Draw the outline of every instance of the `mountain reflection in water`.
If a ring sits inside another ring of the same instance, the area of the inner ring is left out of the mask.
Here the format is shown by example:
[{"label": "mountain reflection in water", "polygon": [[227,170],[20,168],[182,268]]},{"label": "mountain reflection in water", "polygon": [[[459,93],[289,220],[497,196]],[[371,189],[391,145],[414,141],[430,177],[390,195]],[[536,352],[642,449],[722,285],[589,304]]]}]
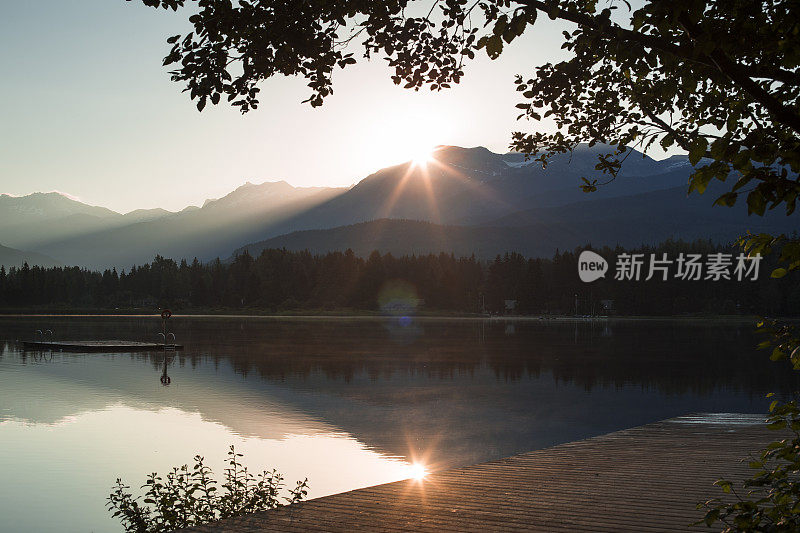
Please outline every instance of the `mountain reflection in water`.
[{"label": "mountain reflection in water", "polygon": [[[138,485],[146,473],[189,461],[196,452],[213,458],[219,472],[227,446],[235,443],[254,467],[276,467],[292,482],[308,475],[312,497],[409,476],[422,466],[429,471],[488,460],[695,411],[765,412],[767,391],[789,395],[799,385],[794,376],[756,350],[752,325],[709,322],[628,321],[600,322],[357,319],[173,318],[171,327],[186,350],[169,355],[170,386],[161,386],[164,353],[102,354],[24,352],[16,342],[47,326],[60,339],[152,340],[160,329],[160,319],[136,317],[0,317],[0,469],[11,472],[0,484],[0,516],[11,516],[20,531],[46,527],[45,516],[27,517],[34,502],[19,496],[21,487],[35,493],[59,492],[63,515],[73,517],[75,531],[109,523],[101,506],[111,484],[121,474],[129,484]],[[87,487],[69,495],[70,486]]]}]

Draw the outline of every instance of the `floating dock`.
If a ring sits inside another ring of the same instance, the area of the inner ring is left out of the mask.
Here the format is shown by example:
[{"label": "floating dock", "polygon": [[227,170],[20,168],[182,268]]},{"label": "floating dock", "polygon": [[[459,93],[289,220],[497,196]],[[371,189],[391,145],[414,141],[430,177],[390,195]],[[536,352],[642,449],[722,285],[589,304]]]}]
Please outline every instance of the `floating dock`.
[{"label": "floating dock", "polygon": [[211,533],[338,531],[471,531],[485,533],[494,531],[591,532],[652,532],[709,531],[705,526],[690,526],[705,515],[695,505],[726,494],[712,483],[721,477],[737,482],[753,475],[746,458],[785,435],[765,428],[764,415],[728,414],[701,414],[681,417],[522,454],[487,463],[428,474],[422,481],[406,480],[328,496],[269,511],[221,521],[183,531]]},{"label": "floating dock", "polygon": [[179,350],[183,349],[183,345],[147,342],[143,342],[116,340],[108,340],[106,341],[23,341],[23,346],[28,349],[46,350],[77,351],[120,352]]}]

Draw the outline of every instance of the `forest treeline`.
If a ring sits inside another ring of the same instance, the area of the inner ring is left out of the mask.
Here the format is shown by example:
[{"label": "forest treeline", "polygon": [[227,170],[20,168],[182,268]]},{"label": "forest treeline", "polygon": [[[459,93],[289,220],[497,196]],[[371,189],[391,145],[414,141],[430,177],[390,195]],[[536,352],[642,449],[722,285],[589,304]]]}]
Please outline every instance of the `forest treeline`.
[{"label": "forest treeline", "polygon": [[[75,267],[44,268],[36,266],[0,268],[0,307],[7,309],[155,309],[166,306],[178,312],[248,309],[266,312],[371,310],[395,313],[428,312],[539,314],[577,314],[670,315],[700,313],[800,316],[800,282],[793,279],[770,279],[770,257],[761,262],[757,280],[752,281],[753,272],[739,282],[734,269],[739,250],[705,241],[692,242],[668,241],[658,245],[626,250],[618,247],[593,249],[610,263],[605,277],[588,284],[578,278],[578,256],[583,249],[555,253],[552,258],[527,258],[512,252],[488,261],[445,254],[396,257],[376,252],[364,259],[350,251],[321,254],[274,249],[264,250],[256,259],[246,253],[229,262],[176,261],[158,256],[151,263],[118,272],[114,270],[92,271]],[[680,254],[706,258],[720,253],[731,262],[727,279],[680,279],[671,271],[647,281],[649,257],[668,258],[674,270]],[[615,280],[615,266],[624,255],[638,254],[642,265],[640,279]]]}]

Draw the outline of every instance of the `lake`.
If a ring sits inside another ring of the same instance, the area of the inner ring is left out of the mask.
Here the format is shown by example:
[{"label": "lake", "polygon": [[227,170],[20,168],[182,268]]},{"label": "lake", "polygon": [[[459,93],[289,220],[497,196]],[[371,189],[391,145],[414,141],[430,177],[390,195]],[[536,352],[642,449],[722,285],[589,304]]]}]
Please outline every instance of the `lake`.
[{"label": "lake", "polygon": [[755,351],[754,325],[743,322],[494,320],[382,318],[371,319],[175,317],[169,322],[184,350],[169,356],[167,371],[172,383],[161,385],[164,353],[75,353],[24,351],[18,341],[33,338],[36,329],[52,329],[57,340],[102,339],[155,340],[162,323],[153,317],[0,317],[0,532],[113,532],[121,529],[105,509],[105,499],[117,477],[137,488],[148,473],[191,462],[197,453],[219,474],[229,445],[235,445],[251,469],[277,468],[291,482],[308,477],[311,497],[407,478],[422,464],[429,471],[480,462],[692,412],[766,412],[768,391],[788,396],[799,384],[783,363],[770,363],[767,353]]}]

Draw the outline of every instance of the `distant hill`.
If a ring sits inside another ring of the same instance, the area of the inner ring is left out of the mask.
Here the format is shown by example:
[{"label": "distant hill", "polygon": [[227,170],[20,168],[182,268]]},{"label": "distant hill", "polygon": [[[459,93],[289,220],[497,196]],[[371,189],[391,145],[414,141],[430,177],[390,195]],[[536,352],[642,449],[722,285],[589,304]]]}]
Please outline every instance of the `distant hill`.
[{"label": "distant hill", "polygon": [[47,256],[40,254],[18,250],[0,245],[0,264],[7,269],[13,266],[20,267],[26,262],[31,266],[37,265],[47,267],[60,266],[60,263]]},{"label": "distant hill", "polygon": [[282,228],[284,232],[290,230],[291,226],[282,226],[283,222],[341,193],[344,189],[311,187],[307,188],[294,187],[283,181],[254,185],[249,182],[222,198],[206,201],[202,208],[186,209],[180,212],[120,225],[114,225],[39,245],[35,249],[53,256],[67,264],[75,264],[101,268],[115,267],[124,268],[150,261],[157,254],[167,257],[209,260],[218,256],[227,256],[234,247],[250,242],[264,234],[266,228]]},{"label": "distant hill", "polygon": [[173,212],[160,208],[155,208],[153,209],[140,209],[132,211],[122,215],[122,219],[127,223],[133,223],[153,220],[174,214]]},{"label": "distant hill", "polygon": [[97,231],[162,217],[173,213],[162,209],[137,210],[124,215],[103,207],[92,206],[78,201],[56,192],[38,192],[23,196],[0,195],[0,241],[19,248],[32,249],[38,248],[50,243]]},{"label": "distant hill", "polygon": [[485,259],[509,251],[516,251],[528,256],[549,257],[558,249],[570,249],[585,244],[634,246],[659,243],[670,238],[687,240],[708,239],[721,243],[730,242],[748,230],[755,232],[788,233],[800,230],[800,225],[794,218],[771,212],[766,217],[748,217],[740,210],[710,206],[713,197],[686,194],[684,187],[621,197],[587,200],[554,208],[538,208],[515,213],[496,220],[485,226],[465,226],[439,225],[418,221],[385,219],[328,229],[293,232],[249,245],[236,250],[234,256],[246,251],[256,256],[265,248],[286,248],[290,250],[309,250],[315,253],[351,249],[357,254],[364,256],[375,250],[401,255],[445,252],[468,256],[472,254]]},{"label": "distant hill", "polygon": [[[585,196],[579,188],[582,176],[596,176],[597,156],[609,148],[581,146],[571,155],[556,156],[544,170],[538,162],[525,160],[520,154],[496,154],[483,147],[469,148],[446,146],[435,151],[435,161],[424,168],[416,166],[411,162],[379,170],[362,180],[348,191],[307,212],[301,213],[289,222],[296,229],[320,229],[385,218],[419,220],[443,224],[472,225],[484,223],[513,212],[534,207],[551,207],[584,200]],[[685,157],[678,156],[660,162],[635,152],[626,162],[625,169],[614,182],[602,188],[595,194],[594,199],[615,197],[687,185],[691,167]]]},{"label": "distant hill", "polygon": [[433,162],[421,167],[410,162],[378,170],[350,188],[300,188],[282,181],[243,185],[224,197],[174,213],[159,209],[134,211],[125,215],[77,202],[57,193],[38,193],[24,197],[0,196],[0,241],[10,246],[45,254],[65,263],[96,268],[125,268],[152,260],[156,254],[177,259],[229,257],[232,251],[247,248],[253,251],[273,246],[320,251],[351,248],[366,254],[373,249],[403,253],[450,251],[486,257],[512,249],[530,255],[550,255],[555,248],[568,248],[587,243],[633,246],[669,238],[711,238],[718,241],[730,240],[746,231],[790,231],[798,228],[795,218],[772,212],[765,217],[747,217],[744,205],[719,209],[710,205],[723,184],[715,183],[705,195],[686,196],[688,177],[693,169],[684,155],[658,161],[634,151],[627,159],[622,171],[614,181],[588,196],[580,190],[581,177],[595,178],[598,155],[609,152],[609,147],[580,145],[572,153],[553,157],[546,169],[516,153],[496,154],[485,148],[438,147]]},{"label": "distant hill", "polygon": [[[598,155],[608,152],[609,147],[600,146],[590,147],[581,145],[571,154],[554,157],[545,170],[538,162],[525,160],[521,153],[496,154],[483,147],[469,148],[442,146],[434,153],[435,161],[424,168],[416,166],[411,162],[383,169],[366,177],[351,189],[307,211],[299,213],[280,227],[264,227],[263,239],[253,242],[258,245],[281,235],[280,229],[288,227],[294,230],[322,230],[384,219],[397,219],[433,222],[461,235],[466,232],[452,230],[453,226],[494,226],[497,219],[530,209],[548,209],[585,201],[590,198],[578,188],[583,176],[594,177]],[[678,155],[659,162],[635,151],[626,161],[625,170],[611,183],[592,194],[591,201],[596,201],[676,188],[686,189],[691,167],[686,157]],[[464,237],[463,248],[470,250],[470,240]],[[500,241],[495,231],[491,239],[504,243],[507,235]],[[496,248],[488,241],[486,250]],[[489,233],[481,229],[481,235],[488,237]],[[563,235],[560,230],[553,235]],[[464,230],[474,234],[476,230]]]},{"label": "distant hill", "polygon": [[239,255],[245,251],[256,257],[265,249],[284,248],[295,251],[307,250],[317,253],[352,249],[356,255],[366,256],[374,250],[397,255],[405,255],[450,252],[468,256],[474,253],[481,255],[491,254],[496,249],[502,247],[502,243],[496,242],[499,235],[512,233],[504,229],[439,225],[429,222],[400,219],[381,219],[329,229],[297,231],[245,246],[234,251],[233,256]]},{"label": "distant hill", "polygon": [[0,227],[21,223],[29,223],[39,220],[55,219],[77,214],[91,215],[100,218],[112,218],[120,215],[112,210],[102,207],[88,205],[72,199],[58,192],[37,192],[24,196],[13,196],[6,194],[0,194]]},{"label": "distant hill", "polygon": [[446,226],[420,221],[393,219],[383,219],[323,230],[310,230],[295,232],[243,247],[234,251],[230,259],[246,251],[257,257],[263,249],[280,248],[296,251],[308,250],[315,253],[352,249],[356,255],[367,257],[373,250],[398,256],[437,253],[452,253],[458,256],[475,256],[482,259],[488,259],[505,252],[516,251],[529,256],[548,256],[558,248],[564,249],[584,242],[578,236],[567,231],[555,234],[543,225],[514,228],[471,226]]}]

